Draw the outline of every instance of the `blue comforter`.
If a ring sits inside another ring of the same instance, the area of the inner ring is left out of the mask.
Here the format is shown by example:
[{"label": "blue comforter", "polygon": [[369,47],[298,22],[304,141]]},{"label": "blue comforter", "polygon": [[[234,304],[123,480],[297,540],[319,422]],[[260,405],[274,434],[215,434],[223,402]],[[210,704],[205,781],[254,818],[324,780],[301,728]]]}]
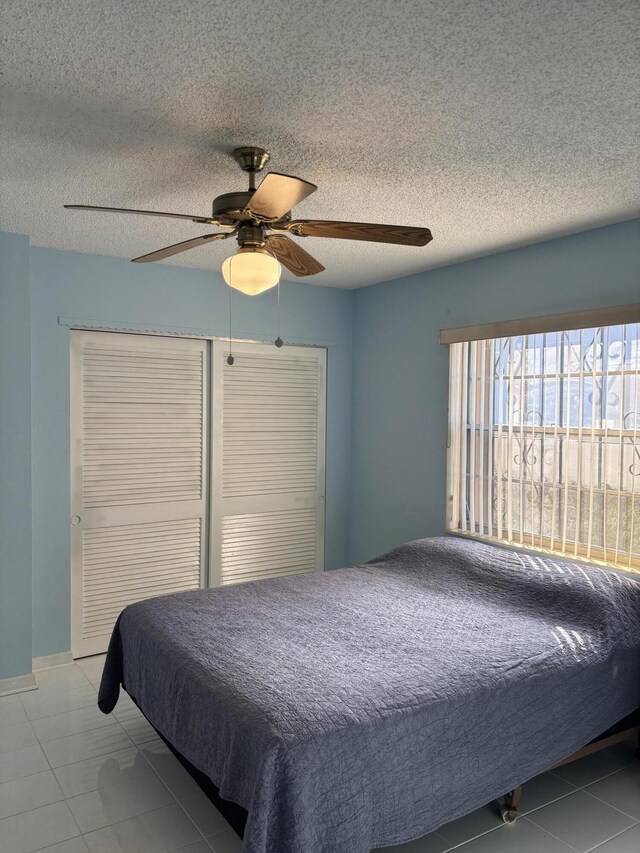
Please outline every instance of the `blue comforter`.
[{"label": "blue comforter", "polygon": [[113,633],[98,702],[104,713],[114,709],[121,682],[156,729],[219,787],[221,796],[248,809],[243,853],[367,853],[370,849],[409,841],[496,798],[559,761],[640,705],[640,583],[613,571],[509,551],[452,537],[414,541],[366,564],[342,570],[176,594],[147,600],[125,608]]}]

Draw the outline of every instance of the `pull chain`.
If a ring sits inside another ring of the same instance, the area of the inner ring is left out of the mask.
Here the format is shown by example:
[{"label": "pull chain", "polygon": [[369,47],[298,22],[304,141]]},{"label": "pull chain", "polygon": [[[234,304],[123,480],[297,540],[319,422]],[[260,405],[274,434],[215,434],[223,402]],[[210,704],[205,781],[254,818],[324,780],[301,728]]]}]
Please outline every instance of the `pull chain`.
[{"label": "pull chain", "polygon": [[278,280],[277,287],[277,337],[275,341],[275,347],[281,348],[284,342],[280,336],[280,283]]},{"label": "pull chain", "polygon": [[232,346],[232,288],[228,285],[228,302],[229,324],[229,354],[227,358],[227,365],[233,365],[235,360],[231,352]]}]

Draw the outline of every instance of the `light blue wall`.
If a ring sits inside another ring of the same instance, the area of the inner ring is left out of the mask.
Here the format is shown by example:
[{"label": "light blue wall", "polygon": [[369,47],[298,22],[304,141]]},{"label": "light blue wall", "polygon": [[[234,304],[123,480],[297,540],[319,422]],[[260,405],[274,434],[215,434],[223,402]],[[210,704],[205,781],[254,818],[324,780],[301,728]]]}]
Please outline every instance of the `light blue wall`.
[{"label": "light blue wall", "polygon": [[634,302],[640,300],[640,219],[358,290],[355,294],[352,445],[352,473],[350,515],[350,563],[362,561],[410,539],[443,533],[445,513],[448,349],[438,344],[438,330],[443,328]]},{"label": "light blue wall", "polygon": [[30,390],[30,353],[29,242],[26,236],[0,233],[0,679],[31,673],[32,617],[31,475]]},{"label": "light blue wall", "polygon": [[[227,287],[217,274],[162,265],[137,266],[120,259],[35,248],[31,252],[33,367],[33,488],[34,656],[47,655],[69,649],[70,596],[69,547],[69,327],[58,324],[58,317],[85,318],[90,322],[144,330],[195,330],[226,335],[228,310]],[[353,292],[288,282],[281,287],[282,335],[287,341],[328,345],[326,564],[331,569],[348,563],[348,507],[352,352],[351,348]],[[276,293],[272,291],[256,298],[233,294],[233,332],[236,337],[276,338]]]},{"label": "light blue wall", "polygon": [[[444,527],[448,356],[436,341],[439,328],[637,301],[640,297],[640,222],[634,221],[351,292],[287,282],[282,287],[282,328],[287,341],[329,345],[327,452],[327,566],[331,568],[362,560],[410,538],[440,533]],[[218,275],[162,265],[136,266],[118,259],[28,247],[28,237],[0,234],[0,374],[2,453],[0,464],[0,678],[29,672],[31,658],[69,649],[69,327],[58,323],[60,317],[128,328],[226,333],[228,291]],[[275,293],[255,299],[234,295],[234,334],[240,337],[274,338]],[[29,290],[31,294],[31,348],[29,352]],[[31,547],[33,551],[33,606],[31,602]],[[31,605],[33,609],[33,653],[31,635]],[[32,431],[29,436],[30,387]]]}]

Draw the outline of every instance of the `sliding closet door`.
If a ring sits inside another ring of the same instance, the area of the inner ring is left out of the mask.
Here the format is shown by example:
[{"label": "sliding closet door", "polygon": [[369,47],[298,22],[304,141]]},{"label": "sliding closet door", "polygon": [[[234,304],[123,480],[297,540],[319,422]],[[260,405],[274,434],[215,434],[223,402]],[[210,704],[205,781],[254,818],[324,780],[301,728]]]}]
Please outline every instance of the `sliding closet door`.
[{"label": "sliding closet door", "polygon": [[203,584],[206,553],[208,343],[201,341],[103,332],[73,331],[71,345],[72,504],[71,509],[72,577],[72,647],[75,657],[104,652],[117,616],[126,605],[151,596],[197,588]]},{"label": "sliding closet door", "polygon": [[320,571],[324,569],[325,410],[326,406],[326,350],[304,347],[276,348],[272,345],[243,343],[233,345],[234,365],[227,365],[228,343],[215,342],[213,356],[213,408],[211,567],[211,583],[216,586],[293,574]]}]

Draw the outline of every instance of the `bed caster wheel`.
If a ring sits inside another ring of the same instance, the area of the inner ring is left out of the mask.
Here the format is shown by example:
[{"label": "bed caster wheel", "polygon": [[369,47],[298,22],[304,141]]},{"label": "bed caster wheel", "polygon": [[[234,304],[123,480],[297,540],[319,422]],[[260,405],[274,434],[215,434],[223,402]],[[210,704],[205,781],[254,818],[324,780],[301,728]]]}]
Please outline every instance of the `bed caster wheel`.
[{"label": "bed caster wheel", "polygon": [[517,809],[511,807],[505,806],[501,806],[501,813],[502,819],[505,824],[514,824],[518,816]]}]

